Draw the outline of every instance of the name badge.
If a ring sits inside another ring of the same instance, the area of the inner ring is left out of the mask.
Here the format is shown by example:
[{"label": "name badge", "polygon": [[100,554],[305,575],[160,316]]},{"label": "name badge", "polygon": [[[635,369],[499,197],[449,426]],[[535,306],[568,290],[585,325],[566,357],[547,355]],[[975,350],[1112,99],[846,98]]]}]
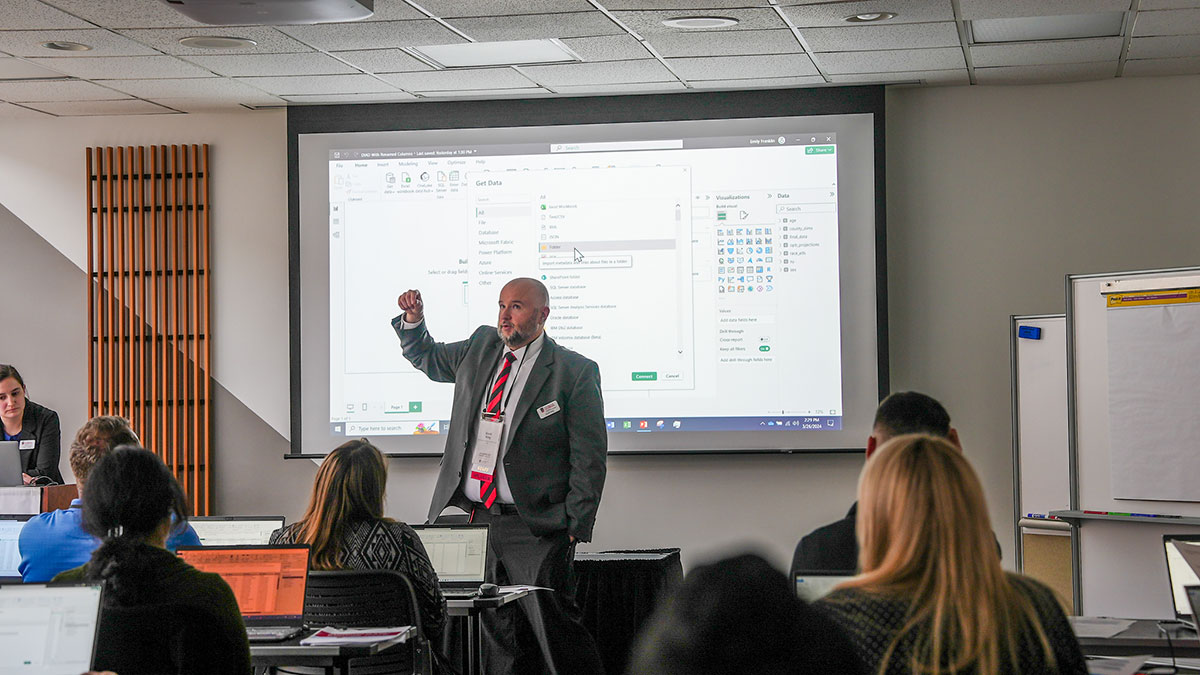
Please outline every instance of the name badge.
[{"label": "name badge", "polygon": [[19,450],[30,450],[34,449],[36,444],[36,440],[29,439],[25,440],[20,440],[18,445]]},{"label": "name badge", "polygon": [[556,400],[536,409],[540,419],[544,419],[553,414],[558,412],[562,409]]},{"label": "name badge", "polygon": [[491,478],[494,473],[501,442],[503,435],[504,425],[502,421],[493,420],[485,418],[480,421],[471,462],[471,472],[470,477],[476,479]]}]

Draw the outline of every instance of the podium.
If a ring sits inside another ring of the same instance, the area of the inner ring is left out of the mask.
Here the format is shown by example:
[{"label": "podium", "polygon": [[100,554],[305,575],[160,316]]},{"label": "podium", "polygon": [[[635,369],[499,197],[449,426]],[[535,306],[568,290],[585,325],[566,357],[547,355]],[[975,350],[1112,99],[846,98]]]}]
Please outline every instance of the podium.
[{"label": "podium", "polygon": [[68,508],[72,500],[78,498],[78,492],[75,484],[38,487],[6,487],[0,488],[0,514],[11,515],[19,515],[34,514]]}]

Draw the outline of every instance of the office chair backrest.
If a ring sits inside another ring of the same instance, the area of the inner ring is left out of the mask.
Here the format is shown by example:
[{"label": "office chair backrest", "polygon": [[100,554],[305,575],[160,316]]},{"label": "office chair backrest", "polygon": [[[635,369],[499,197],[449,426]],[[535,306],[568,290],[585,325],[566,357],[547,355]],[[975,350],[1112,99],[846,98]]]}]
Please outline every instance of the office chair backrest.
[{"label": "office chair backrest", "polygon": [[212,629],[217,619],[209,610],[190,605],[168,604],[125,607],[106,606],[101,611],[94,665],[97,670],[114,671],[124,675],[204,674],[235,671],[240,665],[239,652],[246,648],[240,644],[224,644],[228,639]]},{"label": "office chair backrest", "polygon": [[333,571],[310,571],[305,601],[304,620],[307,626],[381,627],[410,625],[415,627],[415,636],[408,641],[412,646],[412,673],[427,673],[432,671],[432,656],[430,646],[423,630],[417,596],[410,580],[404,573],[392,570],[337,570]]}]

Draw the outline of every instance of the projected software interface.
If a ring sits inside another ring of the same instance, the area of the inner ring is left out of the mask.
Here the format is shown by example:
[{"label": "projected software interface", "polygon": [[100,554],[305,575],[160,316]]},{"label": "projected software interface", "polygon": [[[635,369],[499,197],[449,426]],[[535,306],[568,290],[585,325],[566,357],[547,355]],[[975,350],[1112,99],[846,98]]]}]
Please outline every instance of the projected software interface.
[{"label": "projected software interface", "polygon": [[536,276],[548,286],[552,308],[546,331],[554,340],[595,360],[600,366],[609,431],[627,432],[841,428],[842,403],[837,161],[837,143],[833,133],[630,141],[329,151],[330,422],[333,435],[441,433],[450,418],[451,388],[429,380],[404,360],[388,321],[396,312],[395,297],[408,287],[422,290],[430,333],[439,341],[463,340],[480,324],[495,326],[499,290],[513,276]]},{"label": "projected software interface", "polygon": [[101,591],[100,585],[58,586],[32,585],[6,585],[0,588],[0,673],[24,673],[48,675],[75,675],[90,669],[99,614]]}]

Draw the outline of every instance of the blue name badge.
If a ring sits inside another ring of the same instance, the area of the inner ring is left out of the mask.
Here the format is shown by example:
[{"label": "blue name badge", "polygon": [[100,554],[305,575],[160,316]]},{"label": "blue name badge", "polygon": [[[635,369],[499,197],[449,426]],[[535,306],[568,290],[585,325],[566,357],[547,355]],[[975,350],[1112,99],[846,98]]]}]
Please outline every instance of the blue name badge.
[{"label": "blue name badge", "polygon": [[1023,339],[1040,340],[1042,331],[1041,327],[1029,326],[1018,326],[1018,337]]}]

